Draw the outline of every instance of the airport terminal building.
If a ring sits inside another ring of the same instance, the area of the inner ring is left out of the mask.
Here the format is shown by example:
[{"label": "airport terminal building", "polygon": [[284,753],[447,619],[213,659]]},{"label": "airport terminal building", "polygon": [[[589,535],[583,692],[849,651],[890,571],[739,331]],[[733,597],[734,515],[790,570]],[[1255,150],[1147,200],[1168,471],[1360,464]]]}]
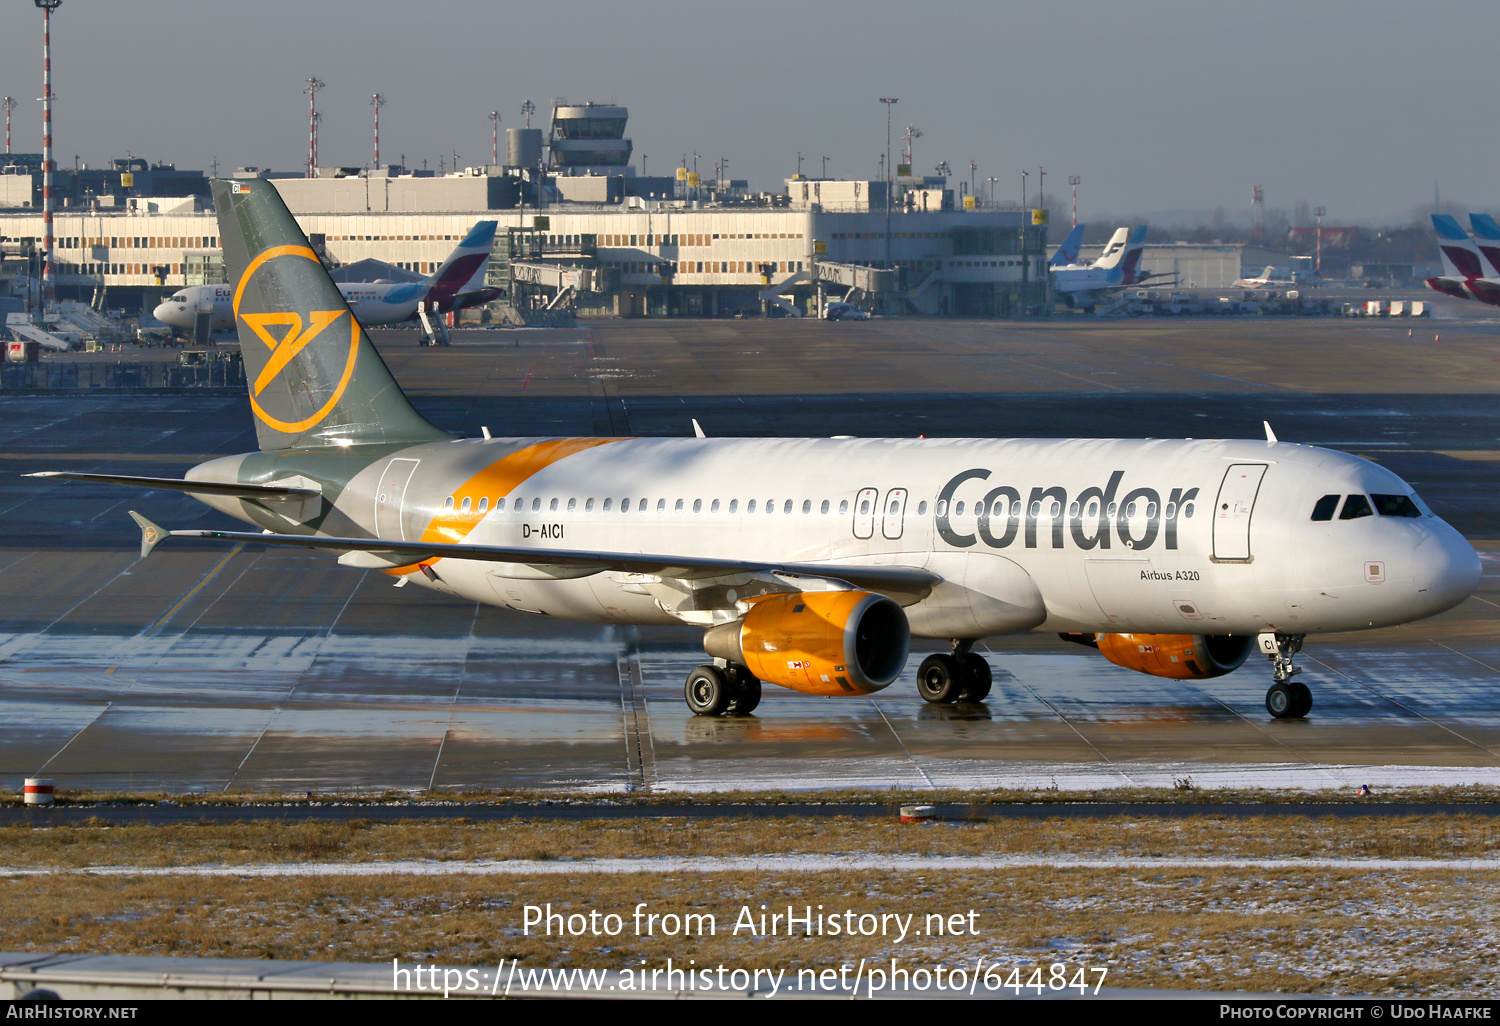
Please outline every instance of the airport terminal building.
[{"label": "airport terminal building", "polygon": [[[575,182],[549,176],[540,209],[503,167],[484,167],[444,176],[401,173],[400,169],[325,169],[317,178],[270,178],[331,267],[374,259],[420,276],[436,269],[477,220],[499,222],[488,282],[506,288],[506,305],[522,312],[566,308],[582,316],[731,316],[742,313],[815,314],[829,298],[842,298],[891,314],[1003,317],[1042,313],[1050,307],[1046,274],[1046,228],[1019,209],[955,209],[950,193],[923,180],[902,181],[887,213],[885,182],[791,179],[785,193],[756,196],[704,190],[702,198],[609,195],[609,180],[582,174]],[[174,288],[223,280],[216,219],[201,193],[178,196],[102,196],[54,215],[57,295],[129,311],[150,307]],[[41,212],[28,204],[0,208],[0,278],[18,282],[17,295],[38,275],[43,230]],[[597,203],[557,197],[599,191]]]}]

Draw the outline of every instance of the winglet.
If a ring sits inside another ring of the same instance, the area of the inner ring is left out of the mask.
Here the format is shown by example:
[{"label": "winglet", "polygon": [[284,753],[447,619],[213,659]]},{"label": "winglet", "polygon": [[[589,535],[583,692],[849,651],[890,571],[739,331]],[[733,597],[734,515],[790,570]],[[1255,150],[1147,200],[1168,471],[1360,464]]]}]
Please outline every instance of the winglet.
[{"label": "winglet", "polygon": [[706,435],[696,418],[693,418],[692,421],[695,437],[700,438],[706,438]]},{"label": "winglet", "polygon": [[170,537],[170,533],[135,511],[129,511],[129,515],[135,520],[142,530],[141,548],[141,559],[145,559],[159,545]]},{"label": "winglet", "polygon": [[1276,443],[1278,440],[1268,421],[1263,420],[1263,424],[1267,442]]}]

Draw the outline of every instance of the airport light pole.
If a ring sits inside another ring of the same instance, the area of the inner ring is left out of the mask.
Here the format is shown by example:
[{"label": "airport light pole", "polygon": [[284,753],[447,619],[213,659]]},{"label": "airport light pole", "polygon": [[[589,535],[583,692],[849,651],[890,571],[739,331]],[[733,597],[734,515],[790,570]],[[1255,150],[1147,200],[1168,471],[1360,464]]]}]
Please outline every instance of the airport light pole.
[{"label": "airport light pole", "polygon": [[885,269],[890,269],[892,257],[891,228],[892,192],[893,188],[890,174],[891,126],[892,109],[900,101],[896,97],[883,97],[879,100],[885,107],[887,114],[887,142],[882,173],[886,179],[885,214]]},{"label": "airport light pole", "polygon": [[374,108],[374,167],[377,171],[380,167],[379,152],[379,116],[380,110],[387,102],[381,94],[375,92],[369,104]]},{"label": "airport light pole", "polygon": [[971,171],[970,191],[970,195],[977,197],[976,184],[977,160],[971,158],[969,162]]},{"label": "airport light pole", "polygon": [[906,128],[907,140],[905,160],[909,167],[914,166],[913,143],[914,140],[923,136],[921,130],[909,124]]},{"label": "airport light pole", "polygon": [[326,84],[315,77],[310,77],[307,81],[307,87],[302,91],[309,96],[310,104],[309,137],[308,178],[316,177],[317,159],[317,133],[316,129],[318,118],[315,102],[316,92],[324,88]]},{"label": "airport light pole", "polygon": [[497,111],[490,111],[489,118],[492,122],[492,165],[498,165],[498,126],[501,120],[501,114]]},{"label": "airport light pole", "polygon": [[[1029,171],[1021,170],[1021,207],[1024,215],[1026,208],[1026,180],[1029,175]],[[1024,226],[1024,217],[1023,215],[1023,228]]]},{"label": "airport light pole", "polygon": [[995,186],[999,179],[997,177],[991,176],[986,179],[989,187],[989,200],[992,207],[996,202],[995,190]]},{"label": "airport light pole", "polygon": [[1321,278],[1321,221],[1326,212],[1326,207],[1321,205],[1314,208],[1314,213],[1317,219],[1316,242],[1316,250],[1315,273],[1317,277]]},{"label": "airport light pole", "polygon": [[824,155],[822,157],[822,179],[827,180],[827,166],[828,156]]},{"label": "airport light pole", "polygon": [[1044,190],[1044,186],[1045,172],[1042,166],[1039,166],[1038,209],[1045,209]]},{"label": "airport light pole", "polygon": [[43,55],[44,59],[43,120],[43,212],[44,232],[41,278],[40,307],[42,314],[53,299],[55,287],[54,270],[54,233],[53,158],[51,65],[50,60],[50,18],[53,10],[60,6],[61,0],[34,0],[35,5],[43,11],[44,21]]},{"label": "airport light pole", "polygon": [[4,108],[6,119],[6,154],[8,157],[11,153],[11,112],[16,109],[18,105],[16,100],[9,96],[5,96],[0,102],[0,108]]},{"label": "airport light pole", "polygon": [[1069,176],[1069,183],[1072,189],[1072,227],[1077,227],[1077,187],[1081,182],[1081,177],[1076,175]]}]

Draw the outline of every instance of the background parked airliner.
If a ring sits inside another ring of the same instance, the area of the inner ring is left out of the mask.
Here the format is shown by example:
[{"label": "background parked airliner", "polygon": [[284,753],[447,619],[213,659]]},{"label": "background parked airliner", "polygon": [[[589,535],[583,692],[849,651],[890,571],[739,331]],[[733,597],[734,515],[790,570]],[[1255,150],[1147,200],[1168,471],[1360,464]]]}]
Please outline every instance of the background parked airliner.
[{"label": "background parked airliner", "polygon": [[[419,303],[428,303],[427,310],[439,314],[481,305],[497,298],[502,290],[482,285],[498,222],[479,221],[434,274],[418,282],[338,283],[336,288],[361,323],[369,325],[395,324],[415,318]],[[211,327],[216,330],[234,327],[235,318],[232,306],[233,288],[229,285],[204,285],[182,288],[153,309],[153,317],[176,328],[193,329],[197,312],[211,307]]]},{"label": "background parked airliner", "polygon": [[1292,661],[1306,635],[1392,625],[1440,613],[1467,598],[1479,581],[1479,557],[1397,477],[1374,463],[1340,452],[1267,440],[792,438],[457,438],[430,425],[409,405],[273,188],[262,182],[216,181],[214,191],[260,451],[210,460],[177,480],[66,471],[40,475],[182,490],[256,529],[167,531],[140,515],[143,557],[171,537],[335,551],[339,562],[463,598],[556,617],[616,624],[685,624],[700,628],[710,657],[685,680],[686,704],[697,715],[749,712],[760,702],[762,681],[821,696],[865,695],[899,678],[913,637],[947,639],[951,649],[921,662],[916,689],[929,702],[979,701],[990,691],[990,667],[972,647],[979,638],[1035,630],[1055,631],[1118,664],[1159,678],[1204,679],[1234,671],[1258,646],[1274,664],[1265,706],[1274,717],[1303,717],[1313,702]]},{"label": "background parked airliner", "polygon": [[1140,269],[1140,259],[1146,242],[1147,226],[1141,225],[1134,228],[1120,228],[1115,232],[1099,258],[1089,265],[1071,264],[1060,266],[1049,266],[1055,291],[1069,307],[1092,309],[1094,304],[1111,292],[1141,284],[1163,274],[1143,274]]}]

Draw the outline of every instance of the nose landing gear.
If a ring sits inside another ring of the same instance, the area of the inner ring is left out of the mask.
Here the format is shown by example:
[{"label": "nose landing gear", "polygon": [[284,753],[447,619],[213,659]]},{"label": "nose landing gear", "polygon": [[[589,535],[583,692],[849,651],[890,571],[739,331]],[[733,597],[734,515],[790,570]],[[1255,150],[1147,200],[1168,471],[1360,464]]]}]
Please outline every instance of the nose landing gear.
[{"label": "nose landing gear", "polygon": [[1314,704],[1309,687],[1292,679],[1302,671],[1294,665],[1294,657],[1300,651],[1305,636],[1277,633],[1260,635],[1261,649],[1266,652],[1273,665],[1273,683],[1267,692],[1265,703],[1270,715],[1278,719],[1293,719],[1306,717]]},{"label": "nose landing gear", "polygon": [[981,656],[971,651],[973,640],[953,639],[951,655],[931,655],[921,663],[918,675],[918,692],[924,700],[932,704],[977,703],[983,701],[992,688],[992,674],[987,661]]}]

